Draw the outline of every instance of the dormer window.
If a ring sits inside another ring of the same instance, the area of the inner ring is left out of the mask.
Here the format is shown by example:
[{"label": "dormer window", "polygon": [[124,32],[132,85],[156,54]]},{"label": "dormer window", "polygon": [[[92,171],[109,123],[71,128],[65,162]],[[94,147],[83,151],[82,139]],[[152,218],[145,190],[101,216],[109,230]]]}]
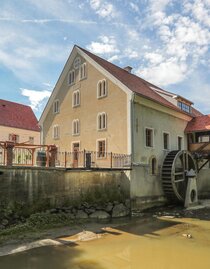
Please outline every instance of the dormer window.
[{"label": "dormer window", "polygon": [[191,106],[184,103],[180,101],[178,101],[178,107],[182,110],[188,113],[191,113]]},{"label": "dormer window", "polygon": [[68,84],[71,85],[75,83],[75,70],[71,70],[69,73],[68,78]]},{"label": "dormer window", "polygon": [[103,80],[100,80],[97,85],[97,96],[98,100],[99,98],[103,98],[103,97],[107,96],[107,82],[104,78]]},{"label": "dormer window", "polygon": [[80,67],[80,80],[84,79],[84,77],[85,79],[87,75],[86,70],[87,72],[86,67],[86,63],[83,63]]}]

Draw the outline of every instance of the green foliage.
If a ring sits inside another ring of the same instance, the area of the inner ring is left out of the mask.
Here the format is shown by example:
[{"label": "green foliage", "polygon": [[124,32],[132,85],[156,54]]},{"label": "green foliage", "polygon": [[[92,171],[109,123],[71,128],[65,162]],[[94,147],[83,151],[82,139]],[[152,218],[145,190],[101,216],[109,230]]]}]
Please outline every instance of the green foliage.
[{"label": "green foliage", "polygon": [[71,215],[66,213],[51,214],[49,213],[38,213],[31,215],[26,221],[26,222],[21,224],[15,225],[3,230],[0,230],[0,244],[4,242],[9,239],[15,239],[29,236],[36,233],[40,234],[44,230],[53,228],[57,227],[61,227],[66,225],[70,225],[74,224],[74,220],[72,220]]}]

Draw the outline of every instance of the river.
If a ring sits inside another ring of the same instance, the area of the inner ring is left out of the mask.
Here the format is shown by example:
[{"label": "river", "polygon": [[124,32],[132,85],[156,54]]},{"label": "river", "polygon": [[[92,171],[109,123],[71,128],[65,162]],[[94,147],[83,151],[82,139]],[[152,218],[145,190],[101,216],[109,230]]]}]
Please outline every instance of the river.
[{"label": "river", "polygon": [[0,269],[68,269],[158,269],[187,269],[189,268],[210,269],[210,222],[192,219],[149,218],[151,219],[139,220],[137,219],[128,224],[120,226],[116,228],[105,228],[102,234],[98,234],[95,239],[87,241],[76,241],[77,235],[64,237],[58,240],[65,245],[41,247],[10,255],[0,257]]}]

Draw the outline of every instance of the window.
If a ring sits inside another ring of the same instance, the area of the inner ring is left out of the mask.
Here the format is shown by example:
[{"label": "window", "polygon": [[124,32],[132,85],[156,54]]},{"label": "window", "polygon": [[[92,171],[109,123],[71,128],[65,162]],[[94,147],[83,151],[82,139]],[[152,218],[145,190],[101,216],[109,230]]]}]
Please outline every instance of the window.
[{"label": "window", "polygon": [[163,146],[164,150],[169,150],[169,134],[167,133],[163,133]]},{"label": "window", "polygon": [[153,129],[146,128],[145,131],[146,143],[146,147],[153,147]]},{"label": "window", "polygon": [[53,128],[53,139],[59,139],[60,133],[59,126],[58,125],[54,125]]},{"label": "window", "polygon": [[84,79],[85,77],[86,79],[86,63],[83,63],[80,67],[80,80]]},{"label": "window", "polygon": [[157,164],[156,158],[152,158],[151,165],[151,174],[154,175],[156,174],[156,162]]},{"label": "window", "polygon": [[98,155],[97,153],[98,158],[105,158],[106,156],[106,141],[105,139],[103,140],[98,140],[97,143],[97,149]]},{"label": "window", "polygon": [[19,141],[19,135],[15,134],[9,134],[9,141],[16,143],[20,142]]},{"label": "window", "polygon": [[101,98],[107,96],[107,83],[105,79],[100,81],[99,81],[97,85],[97,98]]},{"label": "window", "polygon": [[107,126],[107,116],[105,112],[101,112],[103,113],[99,113],[97,118],[97,122],[98,130],[106,130]]},{"label": "window", "polygon": [[34,137],[29,137],[29,144],[34,144]]},{"label": "window", "polygon": [[74,82],[75,84],[75,71],[73,70],[69,72],[68,81],[69,85],[73,84]]},{"label": "window", "polygon": [[178,150],[182,150],[182,137],[178,136]]},{"label": "window", "polygon": [[53,106],[53,112],[54,114],[59,113],[59,100],[55,100]]},{"label": "window", "polygon": [[80,126],[79,119],[75,119],[74,121],[73,119],[72,126],[72,135],[79,135],[80,133],[80,128],[79,124]]},{"label": "window", "polygon": [[81,63],[81,58],[80,57],[76,57],[74,61],[74,68],[77,69],[78,69]]},{"label": "window", "polygon": [[188,105],[180,101],[178,101],[178,107],[182,110],[186,112],[191,113],[191,106]]},{"label": "window", "polygon": [[80,105],[80,91],[78,90],[73,92],[72,101],[72,106],[75,107]]}]

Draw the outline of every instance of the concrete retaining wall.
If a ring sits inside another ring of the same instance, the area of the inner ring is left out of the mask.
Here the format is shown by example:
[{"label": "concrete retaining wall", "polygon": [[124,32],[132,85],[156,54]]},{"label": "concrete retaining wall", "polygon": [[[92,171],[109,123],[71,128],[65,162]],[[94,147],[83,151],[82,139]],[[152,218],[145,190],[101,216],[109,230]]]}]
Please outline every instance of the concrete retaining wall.
[{"label": "concrete retaining wall", "polygon": [[198,188],[198,193],[200,198],[206,198],[210,199],[210,169],[203,169],[199,172],[198,176],[198,180],[197,182]]},{"label": "concrete retaining wall", "polygon": [[101,203],[111,201],[124,201],[130,197],[130,183],[128,177],[125,172],[121,171],[69,171],[58,169],[26,168],[15,167],[17,168],[0,168],[0,206],[3,207],[19,208],[26,211],[26,214],[30,214],[39,211],[45,210],[49,208],[60,206],[78,205],[85,201],[91,203]]}]

